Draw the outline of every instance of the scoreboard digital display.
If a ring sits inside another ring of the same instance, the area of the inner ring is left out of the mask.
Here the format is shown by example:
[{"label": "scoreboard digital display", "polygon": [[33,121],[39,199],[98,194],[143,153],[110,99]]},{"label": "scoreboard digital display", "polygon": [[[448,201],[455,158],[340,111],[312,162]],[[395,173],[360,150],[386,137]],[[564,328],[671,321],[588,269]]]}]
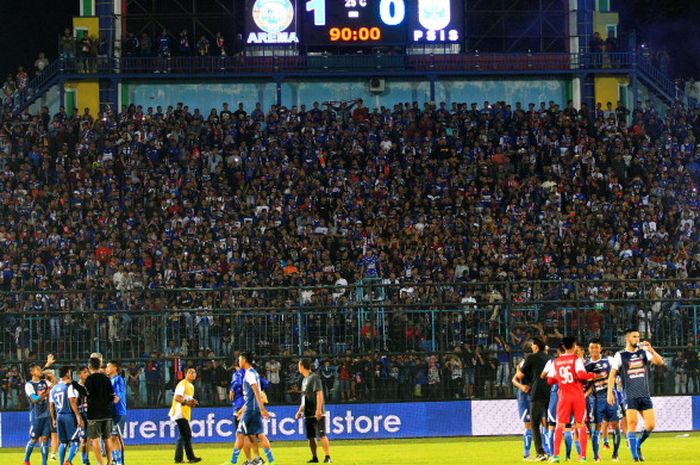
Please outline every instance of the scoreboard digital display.
[{"label": "scoreboard digital display", "polygon": [[[309,46],[357,45],[405,45],[431,43],[459,43],[463,38],[463,0],[248,0],[247,25],[247,43],[276,44],[302,43]],[[297,37],[297,21],[300,26],[300,33]]]}]

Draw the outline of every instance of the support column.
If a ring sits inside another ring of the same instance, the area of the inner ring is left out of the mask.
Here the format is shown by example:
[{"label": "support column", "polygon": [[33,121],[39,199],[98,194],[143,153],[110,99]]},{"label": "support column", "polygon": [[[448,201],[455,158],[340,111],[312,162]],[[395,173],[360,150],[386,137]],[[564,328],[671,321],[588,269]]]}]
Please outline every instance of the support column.
[{"label": "support column", "polygon": [[276,93],[276,102],[277,106],[283,105],[282,104],[282,88],[283,78],[281,77],[276,77],[275,79]]}]

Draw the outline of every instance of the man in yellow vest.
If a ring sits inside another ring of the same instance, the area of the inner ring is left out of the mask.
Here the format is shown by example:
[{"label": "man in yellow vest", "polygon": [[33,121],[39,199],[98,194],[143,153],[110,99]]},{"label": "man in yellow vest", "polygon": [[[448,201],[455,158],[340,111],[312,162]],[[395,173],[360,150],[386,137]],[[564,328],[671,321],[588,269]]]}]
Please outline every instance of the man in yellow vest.
[{"label": "man in yellow vest", "polygon": [[183,447],[189,463],[197,463],[203,459],[195,456],[192,447],[192,433],[190,425],[192,407],[198,406],[198,402],[194,397],[194,387],[193,383],[197,376],[196,368],[191,367],[186,370],[185,379],[179,382],[175,390],[171,408],[169,414],[170,420],[176,422],[179,430],[179,436],[176,448],[175,457],[175,463],[183,463]]}]

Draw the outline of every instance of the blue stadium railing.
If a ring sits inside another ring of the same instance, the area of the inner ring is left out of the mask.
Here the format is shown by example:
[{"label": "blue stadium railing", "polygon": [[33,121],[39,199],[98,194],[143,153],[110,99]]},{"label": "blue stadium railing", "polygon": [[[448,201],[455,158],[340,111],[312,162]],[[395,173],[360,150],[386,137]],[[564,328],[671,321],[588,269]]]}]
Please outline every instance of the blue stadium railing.
[{"label": "blue stadium railing", "polygon": [[31,80],[26,89],[16,94],[14,104],[15,112],[19,112],[35,101],[35,99],[61,80],[86,78],[86,74],[92,77],[119,79],[127,78],[150,79],[162,79],[169,76],[200,78],[247,76],[253,77],[288,76],[312,76],[333,74],[339,76],[394,75],[398,76],[455,75],[534,75],[569,74],[587,72],[628,73],[633,70],[667,101],[672,102],[682,96],[673,81],[641,54],[633,52],[603,53],[554,53],[482,54],[475,52],[459,54],[370,54],[335,55],[327,54],[274,56],[223,56],[123,57],[119,58],[101,57],[78,57],[69,59],[61,58],[55,61],[40,75]]}]

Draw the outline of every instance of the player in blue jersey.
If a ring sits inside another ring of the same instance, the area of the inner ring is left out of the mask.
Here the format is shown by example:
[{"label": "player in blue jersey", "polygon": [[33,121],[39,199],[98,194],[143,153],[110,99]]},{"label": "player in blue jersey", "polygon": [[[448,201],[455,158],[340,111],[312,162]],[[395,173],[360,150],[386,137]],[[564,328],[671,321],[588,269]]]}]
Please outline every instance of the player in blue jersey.
[{"label": "player in blue jersey", "polygon": [[[530,417],[530,398],[529,394],[519,389],[517,391],[517,402],[520,421],[523,422],[525,429],[522,436],[524,453],[523,458],[527,461],[530,457],[530,451],[532,443],[532,435]],[[512,382],[515,387],[516,376],[519,379],[524,379],[521,369],[524,363],[524,358],[517,366],[515,375]]]},{"label": "player in blue jersey", "polygon": [[[655,351],[648,341],[640,342],[640,335],[637,330],[631,329],[626,331],[626,345],[625,350],[617,352],[612,361],[607,390],[607,400],[609,405],[614,405],[616,401],[614,390],[615,380],[618,373],[620,374],[625,397],[627,403],[626,407],[627,437],[634,462],[644,461],[641,449],[642,444],[648,438],[655,427],[656,419],[649,388],[649,376],[648,367],[650,363],[659,366],[664,364],[663,357]],[[639,414],[644,419],[644,430],[638,438],[636,433]]]},{"label": "player in blue jersey", "polygon": [[[243,381],[245,374],[245,370],[240,367],[237,358],[234,362],[234,370],[230,384],[229,397],[232,403],[236,431],[238,429],[239,419],[239,413],[242,409],[244,404],[243,387]],[[245,464],[249,464],[251,455],[251,444],[248,438],[244,436],[240,437],[237,435],[234,447],[240,450],[242,448],[246,457],[246,461]],[[253,444],[257,450],[257,442]],[[256,454],[259,455],[259,453],[256,449]]]},{"label": "player in blue jersey", "polygon": [[[263,418],[268,418],[269,414],[265,408],[261,387],[261,383],[259,375],[252,365],[252,356],[248,353],[243,352],[239,357],[239,366],[246,371],[242,383],[244,403],[243,406],[238,412],[239,423],[237,430],[237,439],[231,462],[233,464],[237,463],[241,448],[236,446],[242,445],[246,436],[252,444],[259,439],[268,460],[268,464],[274,464],[274,459],[271,450],[269,441],[264,433]],[[250,463],[253,465],[262,465],[263,461],[257,454]]]},{"label": "player in blue jersey", "polygon": [[[78,429],[84,427],[78,408],[78,394],[73,386],[72,375],[72,370],[66,366],[62,366],[59,371],[60,382],[55,385],[51,390],[50,397],[50,411],[53,424],[57,431],[59,445],[58,450],[59,464],[72,465],[73,459],[77,452],[80,438]],[[66,459],[66,450],[68,447],[68,455]]]},{"label": "player in blue jersey", "polygon": [[31,379],[25,383],[25,392],[30,403],[30,438],[25,450],[24,464],[29,465],[32,452],[38,439],[40,444],[42,459],[42,465],[46,465],[48,460],[49,452],[49,446],[48,439],[51,433],[51,424],[49,411],[48,398],[51,386],[50,382],[42,378],[42,368],[37,364],[32,364],[29,368]]},{"label": "player in blue jersey", "polygon": [[89,372],[86,366],[80,366],[77,371],[78,381],[73,383],[73,387],[78,395],[77,401],[79,414],[83,422],[83,426],[79,430],[80,443],[79,447],[83,465],[89,465],[89,454],[90,446],[87,435],[87,391],[84,385],[89,373]]},{"label": "player in blue jersey", "polygon": [[588,397],[590,421],[594,426],[591,430],[594,461],[600,461],[600,449],[601,431],[607,431],[611,425],[613,429],[613,450],[612,461],[618,461],[619,449],[621,438],[620,427],[619,423],[622,418],[620,406],[616,399],[615,403],[611,405],[607,402],[608,377],[613,363],[610,357],[602,356],[602,347],[600,341],[592,340],[589,344],[589,358],[585,364],[586,371],[596,375],[591,384],[590,393]]},{"label": "player in blue jersey", "polygon": [[110,379],[115,396],[114,399],[111,437],[112,453],[112,461],[117,465],[123,465],[123,456],[124,448],[123,435],[126,422],[126,416],[127,412],[126,405],[126,389],[123,377],[119,375],[120,364],[115,361],[111,361],[106,364],[105,373]]}]

